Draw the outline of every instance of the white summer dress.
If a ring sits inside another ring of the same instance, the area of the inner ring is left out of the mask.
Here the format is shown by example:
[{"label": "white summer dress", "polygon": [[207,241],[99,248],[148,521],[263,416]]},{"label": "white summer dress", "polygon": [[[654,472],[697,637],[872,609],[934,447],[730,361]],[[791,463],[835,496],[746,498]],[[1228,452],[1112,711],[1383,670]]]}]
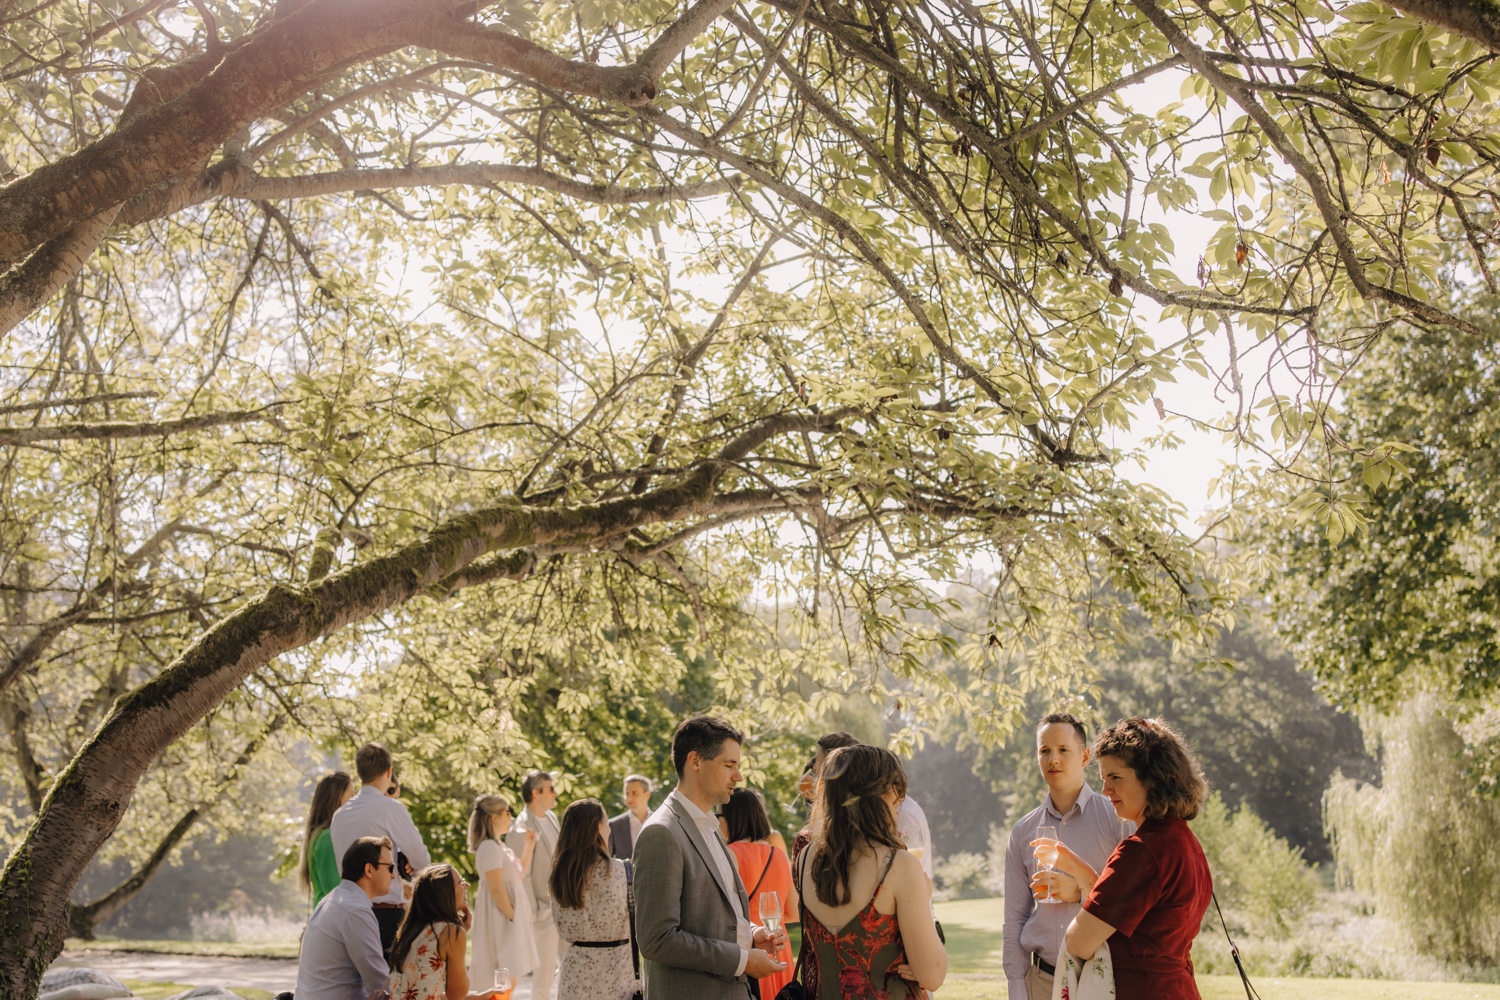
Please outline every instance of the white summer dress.
[{"label": "white summer dress", "polygon": [[[471,990],[484,990],[492,987],[495,973],[499,968],[508,968],[512,977],[517,980],[535,970],[539,963],[530,898],[517,857],[501,842],[485,839],[475,850],[476,869],[480,876],[474,911],[469,968]],[[490,892],[485,872],[500,868],[507,894],[514,906],[515,920],[507,919]]]}]

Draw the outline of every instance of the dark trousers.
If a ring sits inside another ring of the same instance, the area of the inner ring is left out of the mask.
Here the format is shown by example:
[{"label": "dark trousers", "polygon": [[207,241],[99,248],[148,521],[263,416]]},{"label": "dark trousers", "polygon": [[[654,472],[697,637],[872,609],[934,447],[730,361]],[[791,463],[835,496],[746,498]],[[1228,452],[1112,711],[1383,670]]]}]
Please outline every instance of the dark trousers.
[{"label": "dark trousers", "polygon": [[395,939],[400,925],[407,910],[403,907],[378,907],[373,910],[379,928],[382,954],[388,954]]}]

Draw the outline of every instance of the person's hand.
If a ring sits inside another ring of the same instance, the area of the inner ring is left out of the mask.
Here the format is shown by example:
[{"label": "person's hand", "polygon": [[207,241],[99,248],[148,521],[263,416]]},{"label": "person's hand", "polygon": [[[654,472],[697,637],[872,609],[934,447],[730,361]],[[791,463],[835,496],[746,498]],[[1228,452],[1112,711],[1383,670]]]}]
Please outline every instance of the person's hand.
[{"label": "person's hand", "polygon": [[1032,879],[1031,888],[1034,897],[1037,901],[1048,897],[1049,885],[1051,898],[1067,902],[1078,901],[1081,897],[1080,885],[1073,877],[1063,873],[1039,871]]},{"label": "person's hand", "polygon": [[750,950],[745,969],[746,974],[756,978],[764,978],[785,970],[788,964],[778,961],[759,946]]},{"label": "person's hand", "polygon": [[466,931],[470,930],[472,925],[472,911],[467,905],[458,910],[459,925]]},{"label": "person's hand", "polygon": [[536,831],[529,829],[524,831],[525,844],[528,848],[533,847],[537,840],[537,835]]},{"label": "person's hand", "polygon": [[759,927],[752,938],[754,947],[763,949],[773,955],[779,955],[789,947],[789,940],[784,930],[779,930],[775,932],[771,932],[763,927]]}]

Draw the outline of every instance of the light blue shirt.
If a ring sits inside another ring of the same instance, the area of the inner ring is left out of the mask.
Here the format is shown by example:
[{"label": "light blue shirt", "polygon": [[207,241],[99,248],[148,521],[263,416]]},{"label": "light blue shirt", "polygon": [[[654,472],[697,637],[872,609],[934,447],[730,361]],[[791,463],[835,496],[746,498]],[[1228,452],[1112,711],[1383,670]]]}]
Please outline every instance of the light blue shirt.
[{"label": "light blue shirt", "polygon": [[1055,967],[1063,934],[1082,905],[1078,902],[1038,904],[1031,895],[1030,881],[1040,869],[1030,845],[1040,825],[1052,825],[1058,828],[1058,839],[1099,873],[1119,843],[1135,831],[1135,824],[1119,818],[1109,800],[1085,783],[1074,806],[1065,814],[1058,814],[1049,794],[1042,805],[1025,815],[1014,827],[1008,843],[1005,865],[1004,897],[1003,966],[1007,980],[1009,1000],[1028,1000],[1025,978],[1033,952]]},{"label": "light blue shirt", "polygon": [[[414,871],[419,871],[430,864],[430,855],[404,804],[372,786],[364,786],[358,794],[335,812],[330,824],[329,831],[336,864],[342,868],[343,855],[357,838],[364,837],[389,837],[397,851],[404,853]],[[400,878],[392,879],[390,892],[373,900],[378,903],[389,903],[404,907],[406,902]]]},{"label": "light blue shirt", "polygon": [[357,882],[343,880],[321,900],[309,919],[301,944],[295,993],[297,1000],[366,1000],[386,997],[389,969],[381,950],[380,935],[370,898]]}]

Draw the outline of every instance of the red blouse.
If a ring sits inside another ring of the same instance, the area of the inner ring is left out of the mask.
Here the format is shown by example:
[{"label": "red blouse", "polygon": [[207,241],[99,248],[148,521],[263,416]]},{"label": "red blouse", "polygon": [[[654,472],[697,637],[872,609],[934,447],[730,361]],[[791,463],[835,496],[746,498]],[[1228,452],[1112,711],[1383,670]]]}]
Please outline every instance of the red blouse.
[{"label": "red blouse", "polygon": [[1211,899],[1212,879],[1203,850],[1185,821],[1176,818],[1146,820],[1137,831],[1118,845],[1082,908],[1117,930],[1108,940],[1115,978],[1116,1000],[1200,1000],[1190,957],[1191,948]]}]

